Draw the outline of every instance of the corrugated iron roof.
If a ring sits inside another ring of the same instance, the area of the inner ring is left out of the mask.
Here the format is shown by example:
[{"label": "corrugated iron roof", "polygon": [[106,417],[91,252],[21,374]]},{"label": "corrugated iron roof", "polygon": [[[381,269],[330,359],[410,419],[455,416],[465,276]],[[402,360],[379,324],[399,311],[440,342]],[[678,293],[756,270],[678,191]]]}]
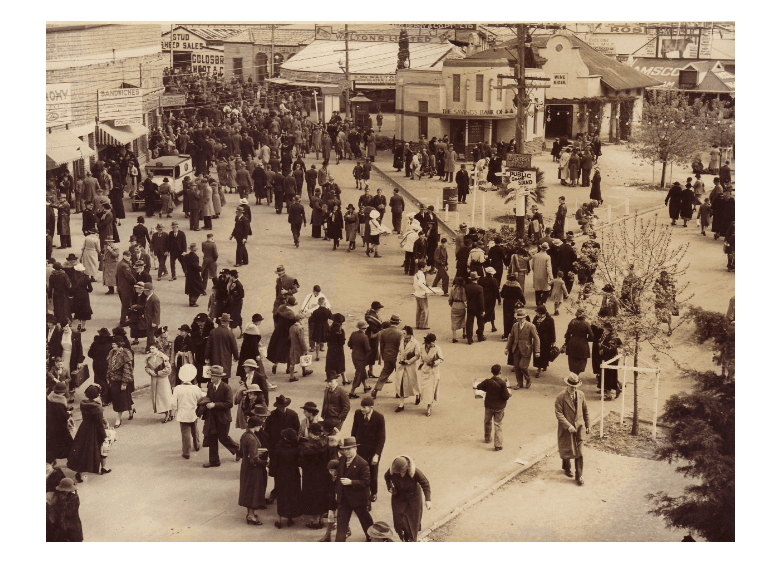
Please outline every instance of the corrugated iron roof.
[{"label": "corrugated iron roof", "polygon": [[236,26],[216,27],[192,25],[177,25],[176,29],[180,28],[185,29],[209,42],[220,43],[233,36],[241,32],[247,28]]},{"label": "corrugated iron roof", "polygon": [[[306,45],[310,43],[314,40],[314,30],[294,29],[289,29],[277,28],[273,33],[274,44],[280,46],[295,46]],[[271,29],[256,29],[250,28],[244,30],[225,41],[231,43],[247,43],[263,45],[270,45],[272,33]]]},{"label": "corrugated iron roof", "polygon": [[567,35],[574,45],[580,47],[580,55],[591,75],[597,75],[601,77],[601,81],[610,88],[616,91],[660,85],[660,81],[650,77],[634,69],[598,52],[584,41],[573,35]]}]

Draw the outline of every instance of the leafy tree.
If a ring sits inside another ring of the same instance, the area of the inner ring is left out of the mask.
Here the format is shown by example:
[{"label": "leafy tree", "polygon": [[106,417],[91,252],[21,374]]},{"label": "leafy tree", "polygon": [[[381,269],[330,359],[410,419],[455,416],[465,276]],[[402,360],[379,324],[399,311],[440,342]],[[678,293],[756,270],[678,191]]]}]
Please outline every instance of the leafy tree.
[{"label": "leafy tree", "polygon": [[687,165],[706,145],[708,135],[704,128],[706,121],[706,110],[700,98],[696,98],[691,106],[688,101],[688,96],[681,92],[672,90],[651,90],[645,102],[641,121],[628,146],[634,154],[645,160],[652,162],[662,162],[661,187],[665,186],[665,176],[668,162]]},{"label": "leafy tree", "polygon": [[657,457],[668,462],[687,461],[685,465],[677,467],[676,471],[689,478],[698,478],[701,483],[686,487],[683,496],[673,497],[662,491],[646,496],[657,506],[648,512],[663,517],[669,527],[693,530],[709,541],[735,541],[735,383],[711,371],[685,373],[694,380],[694,392],[674,394],[666,403],[662,420],[671,426],[668,443],[657,450]]},{"label": "leafy tree", "polygon": [[409,40],[407,31],[404,27],[399,34],[399,48],[397,68],[399,70],[409,68],[410,64]]},{"label": "leafy tree", "polygon": [[[623,341],[623,355],[628,358],[633,357],[633,366],[638,368],[641,354],[648,351],[667,355],[670,348],[669,339],[674,328],[670,325],[667,329],[656,306],[660,303],[669,311],[678,307],[692,296],[680,297],[688,290],[688,284],[683,278],[688,266],[681,264],[689,245],[671,246],[672,233],[670,226],[658,223],[658,214],[651,219],[636,218],[623,221],[604,229],[600,252],[597,257],[597,276],[603,283],[612,285],[619,302],[616,315],[607,318]],[[590,318],[607,313],[602,308],[604,293],[583,289],[579,291],[577,300],[571,299],[570,307],[584,308]],[[639,371],[634,371],[634,408],[631,434],[637,436],[639,431],[638,384]],[[657,361],[654,353],[650,358]],[[668,280],[662,280],[662,273]]]},{"label": "leafy tree", "polygon": [[[544,184],[544,173],[540,168],[533,166],[535,167],[529,168],[536,172],[536,187],[528,196],[532,201],[540,205],[544,204],[547,187]],[[498,191],[499,196],[504,198],[504,203],[514,205],[516,201],[515,188],[509,186],[507,182],[503,182]]]}]

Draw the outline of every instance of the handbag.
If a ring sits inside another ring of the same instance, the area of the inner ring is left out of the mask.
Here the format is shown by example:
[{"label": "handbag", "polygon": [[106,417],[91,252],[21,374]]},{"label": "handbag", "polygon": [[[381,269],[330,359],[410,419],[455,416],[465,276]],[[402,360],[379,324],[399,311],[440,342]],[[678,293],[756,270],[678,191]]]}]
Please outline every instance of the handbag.
[{"label": "handbag", "polygon": [[88,365],[82,365],[80,369],[74,372],[72,376],[73,382],[73,388],[77,388],[81,386],[90,376],[89,368]]},{"label": "handbag", "polygon": [[549,357],[549,361],[550,363],[554,362],[556,358],[560,355],[561,351],[557,346],[553,344],[550,349]]},{"label": "handbag", "polygon": [[302,355],[300,358],[300,363],[302,367],[307,367],[311,365],[312,361],[312,356],[310,355]]}]

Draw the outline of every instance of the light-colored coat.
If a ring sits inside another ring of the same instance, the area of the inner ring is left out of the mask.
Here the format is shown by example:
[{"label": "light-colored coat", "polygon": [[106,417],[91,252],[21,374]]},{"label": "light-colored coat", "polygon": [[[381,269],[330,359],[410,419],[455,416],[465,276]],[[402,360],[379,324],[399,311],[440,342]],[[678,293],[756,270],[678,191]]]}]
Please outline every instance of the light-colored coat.
[{"label": "light-colored coat", "polygon": [[550,290],[553,277],[550,257],[545,251],[541,251],[534,255],[530,262],[530,268],[533,274],[533,287],[535,291],[545,291]]},{"label": "light-colored coat", "polygon": [[214,206],[212,197],[213,193],[212,187],[206,182],[202,182],[200,185],[200,190],[202,206],[202,217],[210,217],[215,215]]},{"label": "light-colored coat", "polygon": [[303,327],[298,321],[289,328],[290,343],[289,366],[300,364],[300,360],[301,356],[306,354],[307,348],[306,337],[305,339]]},{"label": "light-colored coat", "polygon": [[104,286],[112,287],[116,285],[116,275],[119,258],[119,249],[115,246],[110,246],[106,245],[103,254],[103,282]]},{"label": "light-colored coat", "polygon": [[154,413],[162,413],[172,410],[172,392],[168,376],[171,371],[171,366],[169,360],[161,353],[158,354],[151,354],[147,356],[145,364],[145,371],[151,378],[151,385],[150,389],[153,409]]},{"label": "light-colored coat", "polygon": [[[417,374],[421,351],[419,342],[412,336],[409,341],[405,345],[402,343],[397,360],[396,383],[396,393],[403,398],[419,395],[420,391],[418,383]],[[401,361],[405,361],[405,365],[400,364]]]},{"label": "light-colored coat", "polygon": [[568,164],[571,157],[571,153],[565,152],[561,154],[559,162],[560,178],[561,180],[566,181],[569,179],[569,168]]},{"label": "light-colored coat", "polygon": [[100,250],[100,244],[98,234],[93,234],[86,237],[83,246],[81,260],[85,268],[85,274],[96,279],[97,276],[99,263],[98,258]]},{"label": "light-colored coat", "polygon": [[[557,437],[560,459],[570,459],[582,456],[581,445],[585,438],[585,429],[590,427],[589,415],[584,393],[576,389],[577,401],[577,406],[576,410],[567,388],[555,398],[555,414],[558,421]],[[575,433],[568,432],[571,425],[576,429]]]},{"label": "light-colored coat", "polygon": [[438,393],[440,381],[440,375],[439,364],[443,362],[443,354],[439,346],[435,344],[428,350],[426,351],[424,342],[420,347],[420,351],[421,355],[420,360],[422,365],[419,371],[419,384],[421,391],[421,404],[428,405],[438,401]]},{"label": "light-colored coat", "polygon": [[444,168],[444,173],[454,173],[456,170],[457,153],[454,149],[445,151]]},{"label": "light-colored coat", "polygon": [[214,211],[214,215],[219,215],[221,212],[222,203],[221,205],[221,190],[218,186],[212,185],[212,200]]}]

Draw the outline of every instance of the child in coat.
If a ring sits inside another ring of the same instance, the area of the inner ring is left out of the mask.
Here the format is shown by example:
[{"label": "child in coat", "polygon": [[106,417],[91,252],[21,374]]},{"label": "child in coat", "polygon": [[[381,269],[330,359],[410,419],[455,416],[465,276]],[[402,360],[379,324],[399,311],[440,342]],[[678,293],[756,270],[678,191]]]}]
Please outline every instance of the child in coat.
[{"label": "child in coat", "polygon": [[554,304],[555,308],[554,315],[559,315],[559,307],[563,300],[569,297],[563,278],[563,271],[558,270],[557,277],[552,282],[550,297]]},{"label": "child in coat", "polygon": [[332,315],[330,310],[325,305],[326,302],[324,297],[320,297],[318,301],[319,307],[312,312],[310,322],[310,340],[313,345],[315,352],[315,360],[319,362],[319,351],[325,351],[325,344],[327,340],[328,322]]},{"label": "child in coat", "polygon": [[710,224],[710,220],[712,216],[712,208],[709,201],[709,198],[705,198],[704,203],[700,207],[697,215],[697,219],[699,219],[701,227],[701,234],[706,236],[705,227],[708,227]]},{"label": "child in coat", "polygon": [[113,427],[109,427],[108,423],[104,417],[103,421],[106,437],[101,445],[100,458],[100,474],[106,474],[111,472],[111,469],[106,468],[107,464],[107,457],[112,445],[117,439],[117,431]]},{"label": "child in coat", "polygon": [[352,172],[354,178],[356,182],[356,189],[362,189],[361,183],[363,171],[359,161],[355,165]]}]

